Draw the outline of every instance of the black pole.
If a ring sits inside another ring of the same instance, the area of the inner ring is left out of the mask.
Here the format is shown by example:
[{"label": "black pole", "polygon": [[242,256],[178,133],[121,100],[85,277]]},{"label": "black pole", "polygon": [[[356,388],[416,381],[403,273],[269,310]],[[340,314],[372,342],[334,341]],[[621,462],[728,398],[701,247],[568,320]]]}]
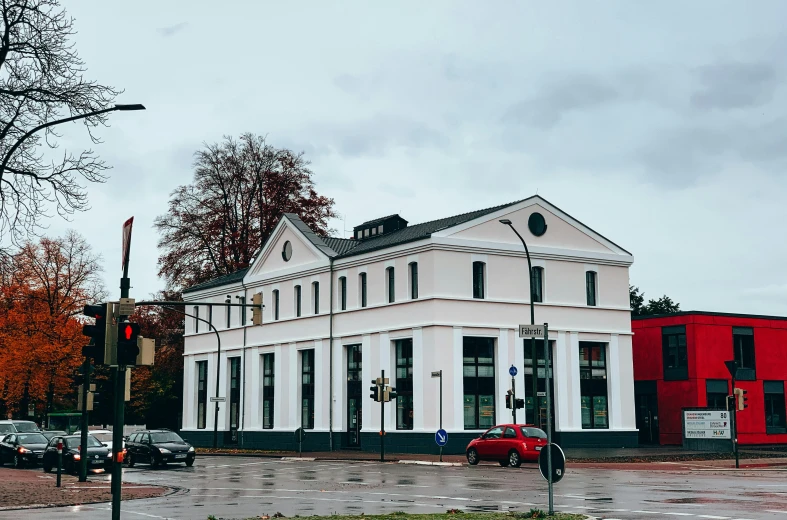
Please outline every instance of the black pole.
[{"label": "black pole", "polygon": [[515,383],[515,379],[512,375],[511,379],[512,397],[511,395],[512,403],[512,415],[513,423],[517,425],[516,412],[516,400]]},{"label": "black pole", "polygon": [[81,434],[80,436],[81,456],[79,468],[79,482],[86,482],[87,476],[88,461],[87,456],[88,419],[87,402],[90,383],[90,358],[86,357],[82,363],[83,377],[83,382],[81,390],[82,408],[81,406],[80,430]]},{"label": "black pole", "polygon": [[[538,404],[537,406],[538,368],[535,337],[531,337],[532,382],[532,396],[533,402],[532,406],[533,412],[533,422],[536,426],[541,427],[540,420],[540,416],[537,416]],[[508,225],[521,241],[525,250],[528,266],[530,294],[529,300],[530,302],[530,311],[531,325],[535,326],[534,315],[534,306],[532,285],[533,279],[532,272],[532,265],[528,247],[524,239],[514,227],[510,220],[501,220],[501,223]]]},{"label": "black pole", "polygon": [[[439,374],[440,390],[439,395],[440,393],[439,419],[440,423],[440,427],[439,429],[443,430],[443,386],[442,369],[440,369]],[[444,461],[442,458],[443,452],[443,446],[440,446],[440,462]]]},{"label": "black pole", "polygon": [[[112,520],[120,520],[122,489],[122,448],[124,428],[126,367],[121,364],[113,369],[114,379],[114,410],[112,444],[112,474],[111,478],[112,498]],[[123,266],[123,275],[120,281],[120,298],[129,298],[130,282],[128,275],[128,269],[131,237],[129,233],[125,254],[125,262]],[[117,320],[122,320],[126,315],[119,315]],[[112,319],[109,315],[106,319]]]},{"label": "black pole", "polygon": [[738,448],[737,425],[737,396],[735,392],[735,385],[736,381],[734,375],[732,378],[732,426],[733,448],[734,453],[735,457],[735,465],[736,469],[739,469],[739,453]]},{"label": "black pole", "polygon": [[381,448],[381,452],[380,461],[384,463],[385,444],[384,439],[385,439],[384,416],[385,392],[386,384],[385,386],[384,370],[381,370],[381,389],[380,393],[381,413],[381,427],[380,434]]},{"label": "black pole", "polygon": [[62,462],[62,441],[57,446],[57,474],[56,487],[61,487]]}]

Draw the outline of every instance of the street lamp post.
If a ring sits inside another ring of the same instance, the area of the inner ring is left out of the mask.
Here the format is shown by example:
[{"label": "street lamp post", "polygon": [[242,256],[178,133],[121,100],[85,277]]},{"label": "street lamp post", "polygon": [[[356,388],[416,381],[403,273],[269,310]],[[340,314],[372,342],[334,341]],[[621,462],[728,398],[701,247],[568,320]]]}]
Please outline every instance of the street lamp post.
[{"label": "street lamp post", "polygon": [[127,111],[146,110],[142,104],[117,104],[113,107],[104,109],[48,122],[38,126],[25,133],[9,150],[4,156],[0,165],[0,178],[5,171],[7,165],[14,153],[25,140],[35,133],[43,129],[68,122],[74,121],[114,111]]},{"label": "street lamp post", "polygon": [[[540,419],[537,415],[537,408],[538,366],[536,352],[535,338],[531,337],[532,394],[533,421],[535,425],[540,427]],[[500,219],[499,222],[510,227],[523,244],[525,250],[528,266],[530,294],[530,313],[531,325],[534,325],[534,306],[532,285],[533,281],[533,275],[531,259],[527,245],[524,239],[513,226],[511,220],[507,219]]]}]

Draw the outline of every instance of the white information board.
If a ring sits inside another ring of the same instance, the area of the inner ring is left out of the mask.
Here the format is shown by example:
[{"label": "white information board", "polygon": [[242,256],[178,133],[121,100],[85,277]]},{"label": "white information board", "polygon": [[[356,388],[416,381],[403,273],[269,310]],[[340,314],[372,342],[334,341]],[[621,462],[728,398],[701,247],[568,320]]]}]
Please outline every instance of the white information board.
[{"label": "white information board", "polygon": [[731,433],[730,412],[726,411],[712,410],[705,411],[699,410],[693,411],[684,411],[684,428],[686,438],[703,439],[731,439]]}]

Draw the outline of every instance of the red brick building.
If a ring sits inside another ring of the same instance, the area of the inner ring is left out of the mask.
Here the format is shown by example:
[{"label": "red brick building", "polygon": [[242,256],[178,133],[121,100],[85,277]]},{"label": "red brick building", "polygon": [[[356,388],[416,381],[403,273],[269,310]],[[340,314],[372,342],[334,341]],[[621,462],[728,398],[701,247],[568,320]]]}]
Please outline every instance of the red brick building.
[{"label": "red brick building", "polygon": [[632,318],[636,419],[640,443],[682,444],[681,409],[685,407],[710,407],[725,408],[725,396],[730,393],[730,375],[724,362],[735,359],[743,370],[739,370],[736,386],[747,390],[748,408],[737,413],[740,444],[787,443],[787,431],[785,403],[785,382],[787,378],[787,317],[778,317],[689,311],[669,315]]}]

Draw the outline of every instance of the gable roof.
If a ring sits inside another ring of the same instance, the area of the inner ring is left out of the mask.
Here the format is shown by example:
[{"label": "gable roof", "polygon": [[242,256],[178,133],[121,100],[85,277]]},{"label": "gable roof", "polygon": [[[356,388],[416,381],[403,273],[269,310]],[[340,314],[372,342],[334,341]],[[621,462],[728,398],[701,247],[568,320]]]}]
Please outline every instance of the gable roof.
[{"label": "gable roof", "polygon": [[190,287],[182,291],[183,294],[197,291],[241,282],[243,278],[248,270],[248,268],[244,268],[229,274],[218,277],[196,285]]}]

